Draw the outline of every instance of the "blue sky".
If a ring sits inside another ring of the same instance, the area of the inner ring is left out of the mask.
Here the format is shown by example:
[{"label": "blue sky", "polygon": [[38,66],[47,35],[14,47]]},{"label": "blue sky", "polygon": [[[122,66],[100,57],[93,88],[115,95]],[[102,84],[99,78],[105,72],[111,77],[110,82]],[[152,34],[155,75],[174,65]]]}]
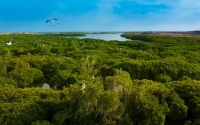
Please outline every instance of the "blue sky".
[{"label": "blue sky", "polygon": [[[0,32],[59,32],[90,31],[179,31],[200,30],[200,0],[29,0],[1,0],[0,9]],[[59,19],[53,23],[46,23],[46,20],[55,18]],[[51,25],[59,23],[56,27]]]}]

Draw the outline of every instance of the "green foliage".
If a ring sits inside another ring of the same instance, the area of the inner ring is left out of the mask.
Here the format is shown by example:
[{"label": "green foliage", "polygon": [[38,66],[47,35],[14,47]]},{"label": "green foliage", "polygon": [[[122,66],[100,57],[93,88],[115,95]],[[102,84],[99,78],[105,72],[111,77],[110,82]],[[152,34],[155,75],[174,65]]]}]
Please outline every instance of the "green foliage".
[{"label": "green foliage", "polygon": [[178,94],[173,91],[172,90],[166,100],[167,103],[170,110],[169,114],[167,115],[167,119],[168,118],[173,121],[180,121],[184,120],[187,116],[188,111],[188,107],[185,103],[184,100],[181,99],[178,95]]},{"label": "green foliage", "polygon": [[41,121],[37,120],[36,122],[32,122],[32,124],[30,125],[54,125],[49,122],[50,121],[43,120]]},{"label": "green foliage", "polygon": [[59,120],[57,120],[57,115],[59,115],[59,114],[65,118],[65,120],[69,122],[69,121],[73,124],[89,124],[89,122],[94,123],[97,119],[99,123],[99,119],[96,118],[96,114],[98,105],[98,99],[101,93],[102,93],[103,87],[100,83],[99,85],[99,80],[95,81],[95,80],[92,82],[84,83],[86,86],[84,90],[82,90],[80,85],[78,84],[71,85],[71,87],[69,88],[65,88],[62,92],[62,99],[67,101],[70,102],[68,106],[68,107],[65,108],[64,113],[62,112],[58,113],[55,117],[55,123],[58,124]]},{"label": "green foliage", "polygon": [[57,74],[56,74],[50,79],[49,84],[52,86],[56,85],[58,88],[61,88],[65,86],[66,87],[68,87],[72,84],[74,84],[78,82],[79,81],[84,80],[80,78],[82,77],[78,74],[69,70],[61,70],[60,72],[59,70]]},{"label": "green foliage", "polygon": [[96,116],[101,118],[100,123],[101,124],[106,124],[108,125],[117,124],[116,120],[120,119],[120,118],[123,113],[123,107],[122,102],[121,104],[118,96],[118,94],[114,91],[106,91],[104,92],[99,96],[98,103],[97,115],[99,116]]},{"label": "green foliage", "polygon": [[151,124],[158,125],[164,125],[166,112],[165,108],[159,104],[159,102],[157,98],[148,94],[143,95],[140,93],[134,93],[132,96],[132,107],[130,107],[129,111],[131,111],[130,114],[130,116],[136,124],[140,124],[153,125]]},{"label": "green foliage", "polygon": [[12,79],[5,77],[0,77],[0,87],[4,86],[5,84],[9,84],[14,86],[16,89],[18,86],[17,82],[16,82]]},{"label": "green foliage", "polygon": [[165,100],[167,97],[169,93],[169,91],[164,85],[157,83],[152,82],[152,81],[145,80],[143,81],[135,81],[139,86],[135,86],[131,94],[130,94],[126,103],[126,109],[131,118],[133,119],[134,123],[144,125],[142,124],[149,125],[153,125],[151,124],[158,125],[164,125],[165,121],[166,114],[169,112],[169,109],[167,104]]},{"label": "green foliage", "polygon": [[41,45],[40,45],[36,47],[34,51],[31,51],[35,54],[45,55],[50,53],[51,47],[47,45],[43,45],[45,44]]},{"label": "green foliage", "polygon": [[78,65],[76,61],[69,57],[50,57],[43,60],[45,62],[44,65],[41,66],[41,70],[44,74],[46,78],[50,80],[59,70],[73,70],[77,69]]},{"label": "green foliage", "polygon": [[6,84],[0,87],[0,102],[3,103],[8,103],[17,102],[21,102],[22,100],[23,94],[21,94],[17,93],[17,91],[15,87],[14,86],[9,84]]},{"label": "green foliage", "polygon": [[193,122],[189,120],[185,122],[185,124],[183,125],[199,125],[200,123],[200,119],[197,119],[193,121]]},{"label": "green foliage", "polygon": [[12,56],[12,53],[9,48],[5,47],[7,48],[2,48],[0,52],[1,56],[6,56],[7,57]]},{"label": "green foliage", "polygon": [[6,63],[6,68],[7,72],[9,72],[17,68],[30,68],[30,67],[29,63],[26,62],[19,59],[11,58],[12,59],[8,59]]},{"label": "green foliage", "polygon": [[14,102],[12,103],[1,103],[0,108],[0,113],[1,111],[0,118],[0,124],[5,125],[20,125],[31,124],[33,122],[37,120],[42,120],[45,112],[38,104],[32,102],[20,103]]},{"label": "green foliage", "polygon": [[188,108],[187,117],[191,119],[198,118],[199,118],[199,102],[200,94],[198,90],[200,89],[200,86],[199,81],[193,80],[188,80],[184,81],[179,81],[171,83],[170,86],[174,89],[181,99],[183,99],[185,103]]},{"label": "green foliage", "polygon": [[164,83],[171,82],[171,77],[164,74],[160,74],[155,77],[155,81]]},{"label": "green foliage", "polygon": [[189,108],[191,109],[192,116],[196,119],[200,119],[200,98],[195,96],[194,98],[190,100],[189,104]]},{"label": "green foliage", "polygon": [[[194,38],[175,37],[165,36],[155,36],[143,34],[126,33],[121,36],[135,40],[126,42],[116,41],[108,41],[96,39],[91,39],[65,38],[68,33],[54,34],[49,33],[45,34],[18,34],[0,35],[0,118],[0,124],[19,125],[27,124],[38,125],[42,124],[51,125],[49,124],[61,125],[70,124],[75,125],[79,124],[84,125],[93,124],[131,125],[135,124],[142,125],[162,125],[165,123],[183,123],[190,118],[191,122],[188,121],[184,124],[199,124],[200,114],[200,95],[199,91],[200,69],[200,38]],[[54,84],[58,88],[45,90],[37,87],[37,82],[49,83],[53,88]],[[12,45],[4,44],[10,40],[14,41]],[[70,35],[84,35],[81,33],[70,33]]]},{"label": "green foliage", "polygon": [[38,81],[42,79],[43,78],[43,74],[41,70],[33,68],[19,68],[15,69],[10,72],[9,73],[9,77],[13,79],[17,82],[19,87],[24,87],[35,81]]},{"label": "green foliage", "polygon": [[7,67],[5,62],[0,62],[0,76],[6,76],[7,74]]},{"label": "green foliage", "polygon": [[175,59],[166,59],[164,60],[145,61],[127,60],[126,62],[126,60],[122,62],[116,66],[114,67],[120,67],[124,70],[128,72],[131,76],[132,79],[145,79],[156,80],[156,79],[159,81],[168,82],[172,80],[173,81],[181,79],[184,77],[188,77],[192,79],[196,79],[198,80],[200,79],[199,72],[200,74],[200,69],[199,65],[195,64],[191,64],[187,62]]},{"label": "green foliage", "polygon": [[129,93],[132,87],[132,81],[128,72],[119,70],[115,70],[115,75],[113,76],[108,76],[105,78],[104,87],[105,90],[114,90],[118,92],[119,96],[121,101],[125,100],[125,95],[126,97],[127,93]]}]

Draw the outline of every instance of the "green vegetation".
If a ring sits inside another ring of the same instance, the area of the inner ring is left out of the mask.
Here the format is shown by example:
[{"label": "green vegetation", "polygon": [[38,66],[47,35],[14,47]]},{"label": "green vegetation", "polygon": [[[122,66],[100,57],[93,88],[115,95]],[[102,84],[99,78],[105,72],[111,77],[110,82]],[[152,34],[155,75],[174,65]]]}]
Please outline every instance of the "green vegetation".
[{"label": "green vegetation", "polygon": [[[96,39],[89,39],[67,38],[52,34],[18,34],[0,35],[0,125],[64,125],[68,124],[73,125],[168,125],[173,124],[198,125],[200,121],[200,38],[160,36],[143,35],[131,33],[126,33],[121,36],[134,40],[124,42],[115,40],[107,41]],[[41,82],[48,83],[52,89],[41,89]],[[12,45],[6,45],[8,41],[12,41]]]}]

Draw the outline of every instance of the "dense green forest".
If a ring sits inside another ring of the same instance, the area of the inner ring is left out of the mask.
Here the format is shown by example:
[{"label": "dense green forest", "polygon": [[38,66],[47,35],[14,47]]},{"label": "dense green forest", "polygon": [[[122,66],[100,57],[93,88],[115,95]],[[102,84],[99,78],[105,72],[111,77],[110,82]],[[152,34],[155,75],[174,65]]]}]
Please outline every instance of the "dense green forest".
[{"label": "dense green forest", "polygon": [[[180,125],[200,125],[200,38],[179,37],[159,36],[143,35],[131,33],[126,33],[121,36],[131,39],[130,41],[106,41],[98,39],[90,39],[66,38],[62,36],[50,34],[16,34],[0,35],[0,124],[3,125]],[[52,89],[43,89],[41,83],[48,83]]]}]

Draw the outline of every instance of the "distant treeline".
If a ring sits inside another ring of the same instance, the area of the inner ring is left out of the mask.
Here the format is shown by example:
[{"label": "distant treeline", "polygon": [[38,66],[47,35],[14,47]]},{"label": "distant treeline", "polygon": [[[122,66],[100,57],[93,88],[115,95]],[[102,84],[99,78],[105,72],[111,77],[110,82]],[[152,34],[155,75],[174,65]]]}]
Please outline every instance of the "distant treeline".
[{"label": "distant treeline", "polygon": [[199,31],[192,31],[190,32],[135,32],[137,33],[132,32],[121,34],[121,36],[127,38],[127,39],[138,40],[149,42],[153,42],[154,41],[155,43],[155,40],[164,39],[165,37],[167,41],[167,38],[173,37],[173,39],[180,39],[185,37],[195,39],[195,38],[199,39],[200,38],[199,33]]}]

